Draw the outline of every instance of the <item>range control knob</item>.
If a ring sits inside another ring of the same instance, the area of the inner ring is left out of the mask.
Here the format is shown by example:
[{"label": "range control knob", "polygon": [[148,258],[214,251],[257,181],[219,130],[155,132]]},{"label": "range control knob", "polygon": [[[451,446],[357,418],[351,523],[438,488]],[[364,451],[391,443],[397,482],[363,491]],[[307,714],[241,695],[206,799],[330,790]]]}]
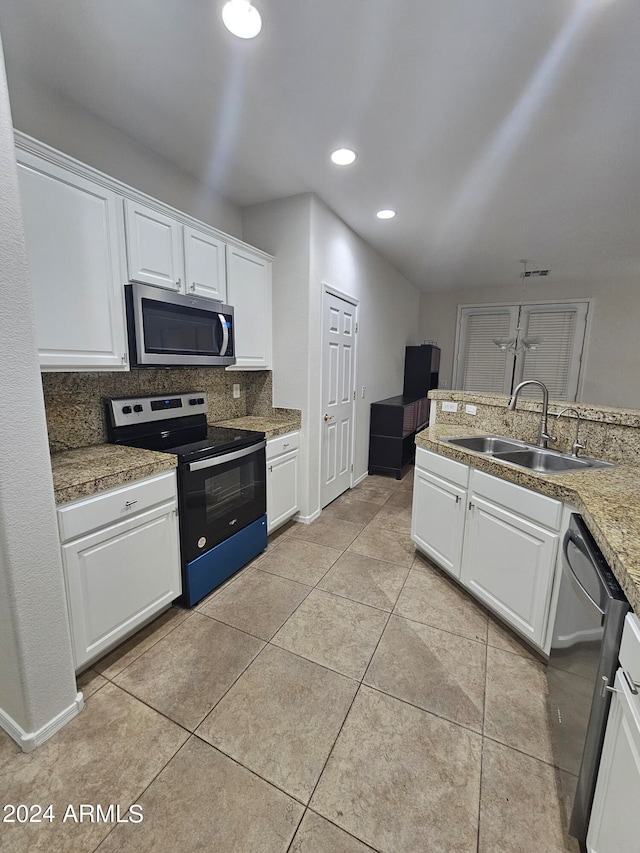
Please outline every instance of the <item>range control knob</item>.
[{"label": "range control knob", "polygon": [[189,401],[189,405],[193,406],[197,404],[199,402],[197,398],[191,398]]},{"label": "range control knob", "polygon": [[129,414],[133,411],[132,410],[131,406],[125,405],[127,406],[123,406],[122,411],[123,414]]},{"label": "range control knob", "polygon": [[197,402],[201,405],[204,404],[204,398],[200,397],[202,398],[198,398]]},{"label": "range control knob", "polygon": [[140,404],[136,404],[133,408],[134,412],[142,412],[143,410],[143,406]]}]

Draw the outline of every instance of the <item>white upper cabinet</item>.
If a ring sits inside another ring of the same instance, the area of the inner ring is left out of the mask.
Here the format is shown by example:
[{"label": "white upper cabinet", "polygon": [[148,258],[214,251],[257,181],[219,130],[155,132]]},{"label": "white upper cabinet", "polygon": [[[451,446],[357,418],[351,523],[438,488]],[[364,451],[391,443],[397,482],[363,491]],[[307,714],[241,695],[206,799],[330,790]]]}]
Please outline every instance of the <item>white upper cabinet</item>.
[{"label": "white upper cabinet", "polygon": [[25,151],[18,151],[18,171],[30,274],[34,294],[40,363],[43,370],[122,370],[127,368],[125,324],[122,284],[124,273],[119,237],[118,196],[100,185]]},{"label": "white upper cabinet", "polygon": [[235,309],[234,317],[236,360],[235,369],[270,369],[272,360],[272,324],[271,261],[248,249],[227,245],[227,302]]},{"label": "white upper cabinet", "polygon": [[181,231],[182,225],[174,219],[129,199],[124,199],[128,273],[129,280],[157,286],[176,291],[184,290],[183,283],[184,279]]},{"label": "white upper cabinet", "polygon": [[225,253],[226,245],[223,241],[202,231],[184,225],[184,251],[186,292],[192,294],[225,302],[227,297],[226,276],[226,257]]}]

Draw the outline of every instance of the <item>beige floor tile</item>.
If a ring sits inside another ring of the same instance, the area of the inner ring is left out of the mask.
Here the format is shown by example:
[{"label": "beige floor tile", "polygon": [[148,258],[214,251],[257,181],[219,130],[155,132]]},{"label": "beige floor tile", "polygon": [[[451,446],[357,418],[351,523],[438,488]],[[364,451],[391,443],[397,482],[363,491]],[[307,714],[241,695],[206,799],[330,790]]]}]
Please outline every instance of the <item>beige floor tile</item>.
[{"label": "beige floor tile", "polygon": [[369,853],[373,849],[356,839],[311,810],[307,810],[293,841],[289,853]]},{"label": "beige floor tile", "polygon": [[93,668],[106,678],[112,679],[166,635],[191,616],[191,612],[179,607],[171,607],[148,625],[143,628],[119,646],[113,651],[93,665]]},{"label": "beige floor tile", "polygon": [[361,524],[365,524],[369,522],[380,509],[380,505],[360,499],[350,490],[339,497],[329,505],[323,509],[323,516],[335,517]]},{"label": "beige floor tile", "polygon": [[385,562],[353,552],[347,551],[340,557],[318,585],[322,589],[371,606],[391,611],[397,599],[409,571],[407,567]]},{"label": "beige floor tile", "polygon": [[26,755],[13,748],[3,748],[0,778],[0,799],[1,803],[52,804],[55,821],[32,825],[3,824],[0,834],[0,848],[3,852],[66,851],[73,853],[91,852],[113,827],[113,823],[76,823],[62,820],[68,805],[100,804],[106,809],[109,804],[119,804],[123,815],[137,799],[189,736],[185,731],[158,713],[111,684],[107,684],[88,700],[84,710],[66,726],[35,751]]},{"label": "beige floor tile", "polygon": [[323,514],[309,525],[299,525],[301,529],[294,532],[292,537],[343,550],[353,541],[363,528],[362,524],[331,517]]},{"label": "beige floor tile", "polygon": [[310,594],[272,640],[273,644],[355,679],[360,679],[363,675],[388,619],[388,613],[315,589]]},{"label": "beige floor tile", "polygon": [[256,569],[255,571],[238,580],[235,584],[213,599],[200,612],[204,615],[209,616],[265,640],[269,640],[290,616],[311,590],[309,586]]},{"label": "beige floor tile", "polygon": [[388,501],[369,522],[369,526],[410,536],[411,530],[411,509],[394,505],[390,505]]},{"label": "beige floor tile", "polygon": [[378,482],[377,478],[371,477],[367,477],[364,481],[351,490],[351,494],[356,499],[376,504],[383,505],[398,488],[399,483],[395,480],[386,482]]},{"label": "beige floor tile", "polygon": [[290,520],[272,532],[268,537],[268,548],[281,542],[297,530],[298,521]]},{"label": "beige floor tile", "polygon": [[502,745],[486,740],[484,744],[480,817],[479,848],[480,853],[532,853],[536,851],[551,853],[578,852],[577,843],[564,834],[562,810],[557,793],[554,768],[537,760]]},{"label": "beige floor tile", "polygon": [[335,562],[341,554],[341,550],[306,541],[291,535],[284,542],[280,543],[267,553],[259,565],[260,570],[268,572],[306,584],[314,586]]},{"label": "beige floor tile", "polygon": [[241,569],[223,582],[201,600],[192,608],[192,612],[196,611],[200,612],[206,608],[212,600],[229,588],[232,584],[252,573],[260,560],[264,557],[267,551],[264,551],[252,560]]},{"label": "beige floor tile", "polygon": [[120,824],[100,847],[100,853],[173,853],[177,851],[211,853],[286,853],[303,812],[303,807],[286,795],[240,766],[210,746],[194,737],[176,755],[140,799],[144,820],[137,824]]},{"label": "beige floor tile", "polygon": [[363,686],[357,696],[311,801],[312,808],[382,853],[416,853],[420,851],[442,851],[448,853],[475,853],[480,779],[481,739],[477,734]]},{"label": "beige floor tile", "polygon": [[491,646],[523,656],[523,657],[542,662],[542,657],[535,652],[528,644],[505,626],[501,624],[499,620],[489,614],[487,643]]},{"label": "beige floor tile", "polygon": [[483,720],[484,702],[486,645],[409,620],[392,616],[385,630],[364,678],[364,683],[447,719],[481,732]]},{"label": "beige floor tile", "polygon": [[488,646],[485,720],[484,732],[486,736],[541,760],[552,763],[553,759],[547,713],[547,684],[544,664]]},{"label": "beige floor tile", "polygon": [[471,598],[467,593],[435,567],[422,568],[420,563],[416,563],[409,574],[394,610],[395,614],[472,639],[486,642],[488,617],[486,611]]},{"label": "beige floor tile", "polygon": [[390,496],[384,506],[389,507],[408,509],[411,510],[413,502],[413,490],[400,487],[399,489]]},{"label": "beige floor tile", "polygon": [[349,550],[384,561],[407,566],[411,566],[415,557],[415,548],[408,534],[399,533],[386,529],[377,528],[369,524],[351,544]]},{"label": "beige floor tile", "polygon": [[77,677],[77,687],[78,691],[82,691],[85,700],[86,700],[109,682],[94,669],[89,669]]},{"label": "beige floor tile", "polygon": [[303,802],[307,802],[314,788],[356,692],[357,683],[323,667],[278,648],[267,646],[198,728],[197,734],[242,764]]},{"label": "beige floor tile", "polygon": [[261,649],[265,643],[245,633],[195,612],[189,619],[160,641],[115,678],[115,682],[131,693],[185,727],[193,731]]}]

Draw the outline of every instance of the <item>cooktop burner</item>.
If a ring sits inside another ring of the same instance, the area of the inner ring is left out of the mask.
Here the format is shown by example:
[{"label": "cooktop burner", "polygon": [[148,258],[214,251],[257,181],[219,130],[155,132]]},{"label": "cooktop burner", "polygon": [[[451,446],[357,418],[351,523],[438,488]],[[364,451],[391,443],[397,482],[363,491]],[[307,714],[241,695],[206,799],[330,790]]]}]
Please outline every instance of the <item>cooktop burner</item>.
[{"label": "cooktop burner", "polygon": [[108,434],[109,441],[113,443],[176,454],[181,463],[209,457],[245,447],[265,439],[265,433],[243,429],[206,425],[207,399],[203,392],[192,392],[187,394],[111,399],[106,401]]}]

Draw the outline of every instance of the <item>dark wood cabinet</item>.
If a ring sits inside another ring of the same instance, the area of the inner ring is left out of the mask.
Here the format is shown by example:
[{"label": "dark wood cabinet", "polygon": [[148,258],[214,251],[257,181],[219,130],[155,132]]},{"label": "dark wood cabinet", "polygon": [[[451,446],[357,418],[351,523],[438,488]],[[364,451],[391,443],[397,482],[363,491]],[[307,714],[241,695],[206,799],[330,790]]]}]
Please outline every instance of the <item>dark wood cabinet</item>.
[{"label": "dark wood cabinet", "polygon": [[415,433],[426,426],[428,422],[429,402],[426,397],[417,399],[401,395],[372,403],[371,410],[368,473],[393,473],[397,480],[401,478],[403,468],[415,459]]}]

